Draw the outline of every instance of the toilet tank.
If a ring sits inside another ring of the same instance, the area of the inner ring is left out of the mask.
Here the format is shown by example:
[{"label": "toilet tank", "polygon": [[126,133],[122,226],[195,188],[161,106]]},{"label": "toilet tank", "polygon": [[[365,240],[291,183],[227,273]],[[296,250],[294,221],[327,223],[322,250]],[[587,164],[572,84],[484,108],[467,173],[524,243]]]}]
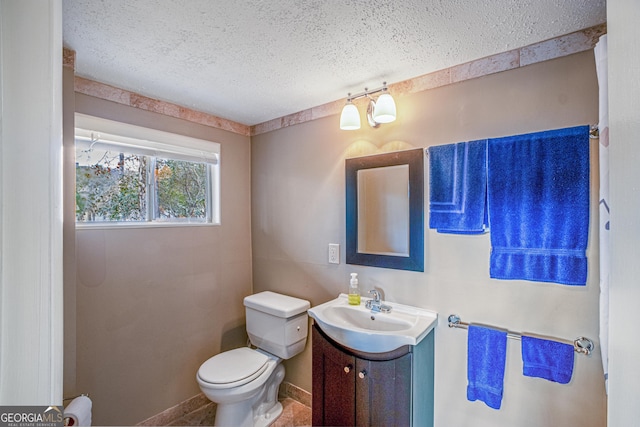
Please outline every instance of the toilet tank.
[{"label": "toilet tank", "polygon": [[266,291],[245,297],[244,302],[246,314],[246,327],[251,343],[257,347],[284,359],[288,359],[303,351],[305,346],[308,332],[308,320],[307,311],[310,307],[309,301],[269,291]]}]

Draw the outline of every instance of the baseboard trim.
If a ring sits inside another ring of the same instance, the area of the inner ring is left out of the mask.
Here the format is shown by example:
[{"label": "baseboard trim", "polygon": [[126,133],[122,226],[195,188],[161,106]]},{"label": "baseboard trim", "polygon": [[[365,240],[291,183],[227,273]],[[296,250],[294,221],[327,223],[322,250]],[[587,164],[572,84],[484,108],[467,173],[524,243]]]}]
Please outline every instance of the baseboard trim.
[{"label": "baseboard trim", "polygon": [[215,414],[216,405],[212,402],[202,393],[200,393],[141,422],[136,425],[141,426],[157,426],[186,425],[213,425]]},{"label": "baseboard trim", "polygon": [[[160,426],[183,425],[213,425],[215,414],[216,404],[212,402],[202,393],[200,393],[137,424],[137,426]],[[311,393],[289,382],[282,382],[279,389],[279,398],[290,398],[306,406],[311,407]]]},{"label": "baseboard trim", "polygon": [[291,383],[283,381],[280,386],[279,391],[279,397],[287,397],[292,399],[306,406],[311,407],[311,393]]}]

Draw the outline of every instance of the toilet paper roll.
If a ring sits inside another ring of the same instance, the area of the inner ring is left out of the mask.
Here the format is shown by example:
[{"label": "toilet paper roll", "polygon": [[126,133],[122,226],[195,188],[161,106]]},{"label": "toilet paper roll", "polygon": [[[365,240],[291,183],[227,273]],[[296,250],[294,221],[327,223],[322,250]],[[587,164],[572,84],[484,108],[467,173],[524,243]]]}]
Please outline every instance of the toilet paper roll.
[{"label": "toilet paper roll", "polygon": [[71,401],[64,410],[64,417],[69,419],[65,421],[65,425],[72,426],[91,426],[91,420],[92,400],[87,396],[79,396]]}]

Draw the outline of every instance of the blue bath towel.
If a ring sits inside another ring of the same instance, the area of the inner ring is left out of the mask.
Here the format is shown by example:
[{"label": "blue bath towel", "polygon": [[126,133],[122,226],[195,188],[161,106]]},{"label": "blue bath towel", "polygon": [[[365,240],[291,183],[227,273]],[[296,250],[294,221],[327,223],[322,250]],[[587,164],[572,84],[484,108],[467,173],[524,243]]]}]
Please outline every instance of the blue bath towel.
[{"label": "blue bath towel", "polygon": [[522,335],[522,348],[523,374],[526,376],[543,378],[552,381],[564,384],[568,383],[571,379],[574,365],[574,347],[569,344]]},{"label": "blue bath towel", "polygon": [[489,225],[491,230],[491,242],[490,277],[500,279],[518,279],[574,285],[586,285],[587,271],[586,251],[589,223],[589,126],[576,127],[489,140],[487,160]]},{"label": "blue bath towel", "polygon": [[430,209],[429,227],[441,233],[464,234],[480,234],[485,232],[487,223],[486,198],[486,154],[487,140],[481,140],[429,147]]},{"label": "blue bath towel", "polygon": [[468,380],[467,397],[469,401],[481,400],[494,409],[500,409],[503,392],[503,387],[506,355],[507,332],[479,326],[470,325],[468,329],[468,346],[467,375]]}]

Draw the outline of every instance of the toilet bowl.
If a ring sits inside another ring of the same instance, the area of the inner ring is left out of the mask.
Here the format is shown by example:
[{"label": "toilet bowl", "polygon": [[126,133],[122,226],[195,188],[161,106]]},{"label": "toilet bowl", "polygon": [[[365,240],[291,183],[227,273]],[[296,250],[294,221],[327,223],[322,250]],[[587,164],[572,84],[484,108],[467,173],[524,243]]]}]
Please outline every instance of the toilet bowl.
[{"label": "toilet bowl", "polygon": [[207,398],[217,404],[215,425],[224,426],[253,427],[266,427],[273,423],[282,412],[282,406],[277,399],[279,386],[284,378],[285,370],[281,363],[283,359],[289,359],[302,351],[306,343],[308,321],[306,311],[311,306],[307,301],[267,291],[245,298],[247,321],[247,330],[251,343],[258,348],[243,347],[224,352],[210,358],[201,365],[196,376],[200,388]]},{"label": "toilet bowl", "polygon": [[197,380],[202,391],[209,400],[217,403],[216,416],[216,425],[233,426],[268,426],[282,413],[282,405],[277,401],[278,389],[284,377],[284,368],[281,364],[281,359],[260,350],[246,347],[225,352],[211,358],[204,363],[198,371]]}]

